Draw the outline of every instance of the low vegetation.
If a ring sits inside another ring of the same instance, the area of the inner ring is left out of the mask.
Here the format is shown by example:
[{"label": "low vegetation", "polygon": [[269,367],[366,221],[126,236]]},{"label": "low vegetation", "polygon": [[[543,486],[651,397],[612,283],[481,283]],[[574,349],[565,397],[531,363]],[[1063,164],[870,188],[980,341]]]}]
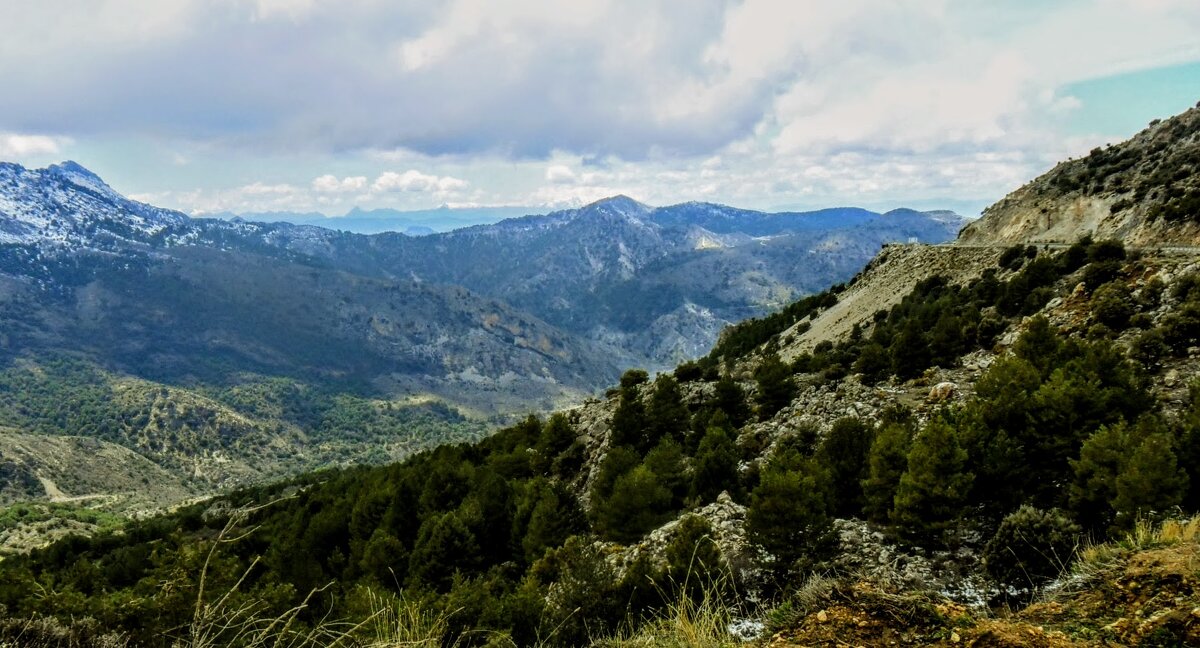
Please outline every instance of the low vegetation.
[{"label": "low vegetation", "polygon": [[[585,509],[572,489],[589,453],[570,416],[532,417],[477,443],[442,446],[393,465],[328,471],[283,484],[255,488],[87,539],[74,537],[1,565],[0,604],[15,617],[90,618],[140,644],[158,645],[194,625],[196,605],[245,605],[267,618],[289,618],[288,627],[313,632],[332,618],[354,627],[380,619],[378,601],[387,600],[392,621],[417,609],[458,645],[579,645],[603,638],[611,645],[717,645],[726,640],[725,606],[736,605],[747,583],[737,582],[701,518],[687,518],[661,562],[644,557],[621,567],[609,560],[616,543],[636,543],[649,531],[726,493],[747,506],[748,537],[764,552],[765,596],[782,602],[815,595],[804,575],[827,568],[838,547],[832,523],[837,516],[870,519],[900,544],[930,550],[976,544],[993,578],[1010,592],[1033,591],[1070,564],[1084,537],[1118,536],[1179,509],[1195,510],[1199,482],[1186,471],[1200,453],[1200,398],[1192,396],[1187,415],[1167,421],[1148,392],[1144,372],[1109,335],[1066,336],[1041,317],[1030,318],[1009,351],[982,373],[972,399],[921,422],[900,406],[873,421],[843,418],[826,435],[798,434],[779,441],[765,463],[753,462],[763,449],[739,432],[788,404],[800,381],[835,381],[852,367],[866,380],[903,379],[986,346],[1017,317],[1035,312],[1058,291],[1082,281],[1097,299],[1123,278],[1125,250],[1111,243],[1086,241],[1055,254],[1024,248],[1004,256],[1006,265],[963,288],[933,278],[844,344],[823,346],[789,366],[772,355],[770,340],[784,324],[747,328],[727,339],[767,341],[752,387],[722,376],[695,398],[685,398],[681,381],[711,380],[712,360],[652,379],[643,371],[628,371],[615,391],[610,444],[596,471]],[[942,604],[875,588],[830,590],[889,614],[937,612],[927,638],[948,639]],[[251,402],[259,413],[282,411],[270,388],[214,394],[221,402]],[[1184,318],[1200,293],[1176,284],[1173,313]],[[239,637],[219,625],[209,640],[230,643]],[[1146,331],[1180,325],[1167,316]],[[831,292],[804,308],[831,303]]]}]

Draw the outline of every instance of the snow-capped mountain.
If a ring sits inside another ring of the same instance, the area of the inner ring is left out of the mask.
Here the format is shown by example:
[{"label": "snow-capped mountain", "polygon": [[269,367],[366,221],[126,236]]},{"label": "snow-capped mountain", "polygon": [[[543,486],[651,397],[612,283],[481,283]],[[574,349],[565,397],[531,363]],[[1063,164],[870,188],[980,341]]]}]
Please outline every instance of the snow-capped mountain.
[{"label": "snow-capped mountain", "polygon": [[48,243],[62,245],[91,245],[109,238],[132,241],[146,241],[171,228],[183,225],[190,219],[180,212],[163,209],[128,199],[115,191],[96,175],[75,162],[68,161],[42,169],[27,169],[19,165],[0,162],[0,243],[19,244]]},{"label": "snow-capped mountain", "polygon": [[[285,264],[297,273],[333,270],[375,280],[461,287],[479,296],[494,299],[552,326],[624,364],[656,368],[670,366],[709,348],[726,324],[767,313],[793,299],[852,277],[885,242],[939,242],[952,239],[966,220],[947,212],[930,213],[901,209],[883,214],[856,208],[834,208],[814,212],[766,213],[698,201],[657,208],[620,195],[576,208],[417,237],[391,232],[367,236],[313,226],[192,217],[127,199],[82,166],[69,161],[41,170],[0,163],[0,271],[34,276],[52,286],[63,283],[43,260],[88,251],[188,265],[200,250]],[[83,269],[72,267],[71,282],[88,279]]]}]

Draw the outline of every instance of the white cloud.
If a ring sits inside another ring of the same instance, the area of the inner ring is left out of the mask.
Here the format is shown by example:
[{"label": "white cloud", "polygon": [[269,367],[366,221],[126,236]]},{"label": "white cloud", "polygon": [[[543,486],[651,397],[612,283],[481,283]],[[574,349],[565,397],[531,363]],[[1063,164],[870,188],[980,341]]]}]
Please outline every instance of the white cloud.
[{"label": "white cloud", "polygon": [[271,196],[292,195],[298,193],[300,189],[292,185],[284,183],[276,184],[267,184],[260,182],[256,182],[243,186],[240,190],[241,193],[248,196]]},{"label": "white cloud", "polygon": [[255,18],[259,20],[267,20],[280,17],[295,21],[306,17],[316,8],[317,0],[255,0]]},{"label": "white cloud", "polygon": [[325,174],[314,179],[311,184],[313,190],[320,193],[348,193],[364,191],[368,187],[368,182],[366,176],[350,176],[340,179],[331,174]]},{"label": "white cloud", "polygon": [[0,132],[0,158],[8,160],[21,160],[29,157],[43,155],[58,155],[63,147],[71,144],[71,139],[67,138],[44,135],[9,133]]},{"label": "white cloud", "polygon": [[576,182],[578,178],[569,166],[563,165],[552,165],[546,168],[545,176],[545,180],[554,184],[568,184]]},{"label": "white cloud", "polygon": [[388,171],[380,174],[372,184],[371,189],[376,192],[424,192],[445,194],[466,188],[468,184],[465,180],[448,176],[439,176],[427,174],[414,170],[409,170],[402,173]]},{"label": "white cloud", "polygon": [[[0,40],[0,124],[14,134],[0,135],[0,158],[57,155],[68,139],[19,133],[57,133],[92,145],[137,133],[169,150],[187,150],[187,168],[154,170],[184,178],[206,173],[229,186],[170,194],[193,204],[340,210],[356,204],[413,207],[442,203],[562,203],[624,192],[659,204],[701,196],[758,207],[800,200],[827,204],[934,197],[997,197],[1061,157],[1116,138],[1107,133],[1065,141],[1062,125],[1086,109],[1062,87],[1076,81],[1176,62],[1200,60],[1200,4],[1192,0],[1088,0],[994,3],[941,0],[694,0],[684,9],[671,0],[576,0],[566,11],[554,0],[449,0],[433,3],[308,0],[65,0],[54,3],[14,3],[2,10],[7,38]],[[250,159],[276,164],[287,153],[286,184],[231,182],[221,160]],[[345,177],[324,173],[333,168],[355,170]]]}]

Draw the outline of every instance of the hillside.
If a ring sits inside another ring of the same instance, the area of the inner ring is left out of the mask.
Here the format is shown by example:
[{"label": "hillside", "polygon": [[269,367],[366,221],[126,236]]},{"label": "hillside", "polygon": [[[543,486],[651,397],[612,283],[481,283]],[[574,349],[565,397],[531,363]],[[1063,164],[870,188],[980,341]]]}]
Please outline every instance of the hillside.
[{"label": "hillside", "polygon": [[1179,115],[1152,123],[1149,127],[1126,142],[1095,149],[1086,157],[1061,163],[984,211],[982,218],[966,227],[958,241],[963,244],[1009,244],[1019,242],[1048,242],[1067,243],[1086,233],[1099,238],[1118,238],[1131,245],[1200,245],[1200,132],[1200,105]]},{"label": "hillside", "polygon": [[[859,210],[772,215],[696,203],[655,210],[623,197],[545,216],[526,217],[419,239],[397,234],[362,236],[313,227],[200,219],[128,200],[79,164],[69,162],[42,169],[0,165],[0,409],[0,423],[27,433],[94,439],[138,453],[159,469],[143,475],[163,494],[200,494],[326,466],[397,459],[433,443],[477,438],[493,420],[579,402],[616,378],[623,364],[659,365],[702,354],[724,324],[852,274],[884,240],[945,239],[957,217],[904,211],[881,215]],[[97,497],[111,510],[129,512],[179,499],[164,496],[129,502],[105,499],[129,489],[120,478],[64,490],[67,497]],[[29,479],[79,466],[25,453],[15,460]],[[2,496],[52,497],[49,489],[0,483]]]},{"label": "hillside", "polygon": [[[543,419],[534,416],[478,442],[443,446],[388,466],[346,468],[245,490],[88,538],[72,538],[0,563],[0,599],[15,628],[30,628],[29,618],[51,614],[67,637],[116,633],[138,645],[197,644],[196,636],[249,645],[284,626],[296,645],[378,645],[406,641],[479,645],[725,645],[746,634],[776,645],[825,645],[848,638],[866,645],[1186,645],[1195,638],[1195,522],[1184,521],[1200,509],[1200,256],[1172,231],[1136,245],[1084,236],[1056,246],[968,242],[947,246],[892,246],[856,278],[725,330],[709,354],[652,379],[645,371],[628,370],[604,397]],[[625,199],[606,206],[600,217],[636,228],[641,206]],[[506,223],[507,228],[555,231],[573,220],[564,216]]]},{"label": "hillside", "polygon": [[[191,601],[202,573],[214,592],[232,588],[267,615],[300,603],[295,592],[321,591],[321,601],[349,620],[400,593],[439,622],[424,629],[440,637],[493,633],[521,646],[552,633],[554,644],[582,645],[619,631],[620,623],[671,613],[663,604],[694,595],[729,608],[720,614],[770,619],[777,645],[819,645],[834,633],[920,645],[965,638],[980,645],[1012,645],[1013,632],[1055,645],[1088,645],[1099,637],[1119,646],[1146,636],[1188,637],[1191,620],[1107,630],[1119,618],[1174,619],[1187,604],[1150,597],[1112,605],[1091,597],[1093,579],[1053,607],[1032,608],[1009,619],[989,619],[988,606],[1018,604],[1068,582],[1055,580],[1084,536],[1120,538],[1138,520],[1200,503],[1188,475],[1200,450],[1200,398],[1187,387],[1200,375],[1190,350],[1200,318],[1200,281],[1194,257],[1180,252],[1133,258],[1117,243],[1082,243],[1057,252],[1016,248],[964,285],[932,276],[838,344],[819,344],[784,365],[771,351],[784,340],[768,328],[744,325],[729,332],[711,356],[655,380],[631,370],[609,397],[544,421],[533,418],[474,445],[446,446],[392,466],[354,469],[238,493],[88,540],[75,540],[0,563],[9,584],[0,590],[0,602],[19,615],[74,609],[149,646],[181,624],[222,623],[222,607],[194,620]],[[829,312],[853,286],[796,303],[791,319]],[[193,550],[197,543],[220,553],[222,568],[203,568]],[[166,577],[184,598],[173,603],[156,595]],[[1106,294],[1124,289],[1131,311],[1106,303]],[[304,632],[331,631],[305,612]],[[834,575],[835,581],[804,581],[810,571]],[[1159,571],[1133,579],[1156,588]],[[27,596],[48,586],[56,593],[51,600]],[[237,586],[238,575],[249,568],[256,576]],[[734,359],[719,352],[750,347]],[[778,606],[769,615],[755,600]],[[81,558],[89,568],[67,573]],[[1127,557],[1131,569],[1149,559]],[[372,633],[353,640],[370,646]]]}]

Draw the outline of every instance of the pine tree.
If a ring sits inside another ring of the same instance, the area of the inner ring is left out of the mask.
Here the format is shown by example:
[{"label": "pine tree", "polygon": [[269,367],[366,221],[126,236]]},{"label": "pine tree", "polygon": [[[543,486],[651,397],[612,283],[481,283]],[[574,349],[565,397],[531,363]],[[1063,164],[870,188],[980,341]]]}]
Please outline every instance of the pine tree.
[{"label": "pine tree", "polygon": [[611,439],[610,444],[614,446],[630,446],[643,453],[646,449],[647,444],[646,427],[646,414],[645,409],[639,397],[636,386],[622,387],[619,402],[611,420]]},{"label": "pine tree", "polygon": [[901,478],[907,468],[907,459],[911,446],[913,431],[912,426],[899,422],[883,424],[876,435],[868,456],[868,476],[862,483],[864,503],[864,511],[869,520],[879,523],[887,522]]},{"label": "pine tree", "polygon": [[723,412],[729,423],[735,429],[740,429],[749,419],[751,414],[746,395],[744,391],[729,375],[725,375],[716,383],[714,393],[712,405],[718,410]]},{"label": "pine tree", "polygon": [[456,572],[472,572],[478,563],[479,549],[477,541],[457,512],[452,511],[439,515],[433,515],[423,523],[410,556],[408,570],[410,583],[428,587],[439,592],[447,592]]},{"label": "pine tree", "polygon": [[1186,469],[1189,477],[1188,488],[1185,492],[1182,504],[1187,511],[1200,511],[1200,382],[1196,382],[1189,386],[1189,406],[1181,418],[1180,425],[1177,433],[1178,439],[1176,452],[1180,465]]},{"label": "pine tree", "polygon": [[574,496],[559,482],[544,488],[539,501],[532,511],[522,546],[526,560],[532,562],[543,555],[546,549],[559,546],[569,537],[585,530],[587,525],[583,512]]},{"label": "pine tree", "polygon": [[687,493],[690,481],[686,474],[684,464],[684,455],[681,445],[669,437],[665,437],[647,454],[643,463],[656,477],[661,485],[672,494],[672,508],[679,507]]},{"label": "pine tree", "polygon": [[376,529],[365,546],[360,563],[362,571],[383,585],[399,589],[399,584],[403,582],[408,568],[408,553],[403,544],[393,536],[382,529]]},{"label": "pine tree", "polygon": [[671,493],[658,482],[657,478],[646,466],[639,466],[616,479],[610,495],[606,499],[593,503],[597,519],[597,529],[606,537],[621,542],[633,542],[665,520],[663,516],[671,510]]},{"label": "pine tree", "polygon": [[656,443],[663,438],[671,438],[677,441],[682,440],[690,419],[688,411],[682,400],[679,384],[673,376],[663,373],[656,379],[646,412],[646,420],[647,434],[651,443]]},{"label": "pine tree", "polygon": [[858,356],[853,365],[853,371],[861,375],[861,381],[865,384],[874,384],[886,378],[890,372],[891,366],[887,350],[877,342],[868,342],[861,347]]},{"label": "pine tree", "polygon": [[796,567],[810,566],[826,558],[833,547],[833,528],[828,506],[831,496],[828,473],[814,460],[808,459],[800,470],[768,469],[763,472],[760,483],[754,490],[747,513],[747,529],[750,540],[774,557],[777,576],[783,576]]},{"label": "pine tree", "polygon": [[891,372],[901,379],[908,379],[916,376],[930,366],[930,355],[925,334],[917,318],[909,318],[900,331],[894,338],[889,348],[889,354],[891,358]]},{"label": "pine tree", "polygon": [[640,464],[640,458],[631,448],[624,446],[610,448],[600,465],[598,473],[592,484],[592,500],[602,500],[609,497],[618,479],[632,470]]},{"label": "pine tree", "polygon": [[563,413],[555,413],[541,430],[535,451],[535,470],[541,474],[547,474],[551,469],[556,458],[569,447],[576,439],[576,433]]},{"label": "pine tree", "polygon": [[1129,530],[1138,519],[1160,519],[1181,502],[1188,483],[1188,476],[1179,468],[1169,435],[1161,432],[1147,435],[1129,456],[1116,480],[1116,491],[1113,504],[1117,528]]},{"label": "pine tree", "polygon": [[713,501],[724,489],[735,493],[738,485],[738,458],[736,446],[725,430],[719,427],[710,427],[700,443],[693,462],[694,467],[690,493],[693,498],[702,503]]},{"label": "pine tree", "polygon": [[720,549],[713,537],[714,533],[711,524],[704,518],[697,515],[686,515],[680,520],[670,541],[664,551],[668,572],[674,587],[694,600],[700,600],[719,579],[722,571],[722,558]]},{"label": "pine tree", "polygon": [[1024,331],[1013,346],[1013,350],[1016,356],[1034,365],[1038,370],[1043,379],[1048,377],[1053,368],[1057,366],[1057,360],[1064,346],[1055,329],[1043,315],[1032,318]]},{"label": "pine tree", "polygon": [[830,472],[834,493],[833,512],[840,517],[853,517],[862,515],[864,505],[863,484],[869,473],[868,459],[874,436],[874,430],[857,418],[845,417],[835,422],[821,445],[818,456],[822,463]]},{"label": "pine tree", "polygon": [[946,532],[960,515],[974,477],[965,471],[967,454],[960,444],[956,431],[945,421],[935,418],[915,438],[908,456],[907,469],[901,478],[894,501],[892,519],[902,533],[912,539],[936,542],[944,540]]},{"label": "pine tree", "polygon": [[790,403],[796,392],[796,385],[790,369],[776,354],[769,354],[763,360],[754,373],[757,384],[756,400],[760,419],[767,420]]},{"label": "pine tree", "polygon": [[1123,468],[1125,457],[1131,450],[1131,431],[1127,424],[1121,422],[1111,426],[1103,426],[1086,440],[1081,448],[1079,458],[1071,462],[1073,478],[1069,491],[1070,508],[1075,517],[1084,527],[1093,531],[1104,531],[1114,523],[1112,504],[1116,498],[1116,481]]}]

